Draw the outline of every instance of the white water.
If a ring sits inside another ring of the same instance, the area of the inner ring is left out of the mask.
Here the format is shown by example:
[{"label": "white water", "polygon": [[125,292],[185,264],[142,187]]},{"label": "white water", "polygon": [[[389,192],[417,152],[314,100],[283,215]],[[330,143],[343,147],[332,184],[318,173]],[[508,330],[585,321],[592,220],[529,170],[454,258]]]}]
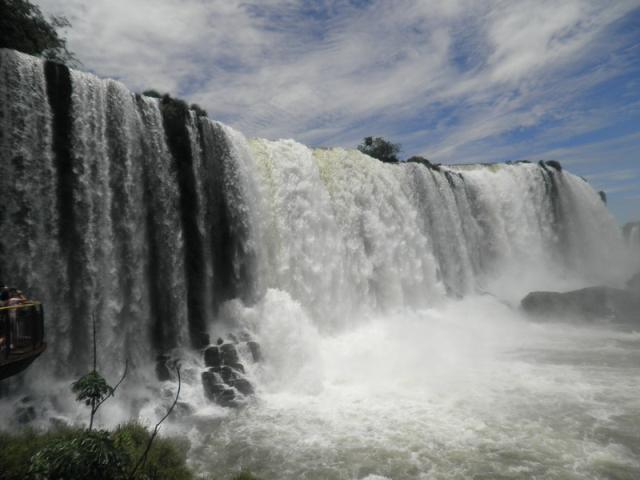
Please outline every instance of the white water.
[{"label": "white water", "polygon": [[[48,425],[52,420],[83,422],[87,413],[75,407],[68,388],[74,370],[84,370],[91,312],[98,318],[101,368],[114,384],[126,355],[134,367],[117,400],[106,403],[98,421],[111,426],[133,415],[152,423],[170,402],[175,382],[158,383],[153,372],[155,354],[169,353],[182,359],[184,405],[165,430],[191,438],[190,462],[201,471],[226,477],[246,466],[265,479],[562,478],[633,478],[640,475],[640,365],[638,334],[527,322],[515,307],[527,292],[622,283],[634,272],[619,229],[594,190],[578,177],[534,164],[444,167],[438,172],[416,164],[388,165],[347,149],[314,150],[290,140],[250,140],[228,127],[191,116],[186,123],[192,152],[194,211],[184,212],[177,170],[185,167],[174,163],[157,100],[136,97],[119,84],[72,71],[72,130],[74,254],[67,262],[68,245],[60,238],[58,201],[51,115],[41,62],[3,51],[0,55],[2,189],[6,212],[0,219],[0,272],[46,303],[49,349],[0,404],[0,418],[7,419],[25,392],[38,400],[37,425]],[[254,365],[241,353],[258,395],[239,411],[207,403],[200,384],[201,357],[189,347],[188,242],[194,244],[183,224],[185,213],[194,217],[204,273],[197,285],[211,338],[246,329],[261,343],[265,361]],[[69,298],[69,284],[81,290]]]}]

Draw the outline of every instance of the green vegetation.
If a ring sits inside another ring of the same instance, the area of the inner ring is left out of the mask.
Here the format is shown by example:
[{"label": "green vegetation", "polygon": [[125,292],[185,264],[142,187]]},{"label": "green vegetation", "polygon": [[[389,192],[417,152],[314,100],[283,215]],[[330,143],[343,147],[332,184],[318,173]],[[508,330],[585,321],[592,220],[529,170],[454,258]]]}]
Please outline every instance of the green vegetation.
[{"label": "green vegetation", "polygon": [[150,430],[134,421],[120,426],[112,432],[102,430],[92,431],[78,428],[62,427],[45,432],[26,430],[15,434],[0,433],[0,480],[47,479],[77,480],[90,478],[99,480],[106,479],[120,480],[165,479],[187,480],[195,478],[186,465],[186,455],[189,448],[188,441],[174,438],[157,438],[150,449],[146,462],[132,477],[129,473],[145,450],[151,436]]},{"label": "green vegetation", "polygon": [[401,148],[399,144],[395,144],[386,140],[381,137],[365,137],[362,144],[358,145],[358,150],[367,155],[387,163],[397,163],[399,160],[397,156]]},{"label": "green vegetation", "polygon": [[58,34],[58,29],[71,26],[65,17],[53,16],[48,20],[44,18],[40,9],[27,0],[0,0],[0,48],[8,48],[32,55],[38,56],[64,64],[71,64],[77,61],[68,50],[66,40]]},{"label": "green vegetation", "polygon": [[[401,149],[401,144],[393,143],[381,137],[365,137],[362,142],[357,148],[358,150],[367,155],[387,163],[397,163],[401,161],[397,156]],[[434,164],[424,157],[420,156],[413,156],[403,161],[407,162],[420,164],[434,170],[439,170],[440,164]]]}]

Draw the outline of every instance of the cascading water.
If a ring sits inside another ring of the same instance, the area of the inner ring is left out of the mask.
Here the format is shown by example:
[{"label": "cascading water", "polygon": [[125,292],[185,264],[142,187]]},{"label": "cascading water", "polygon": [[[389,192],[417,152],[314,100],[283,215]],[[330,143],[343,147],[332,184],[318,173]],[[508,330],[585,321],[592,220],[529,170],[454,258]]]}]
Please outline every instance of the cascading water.
[{"label": "cascading water", "polygon": [[[638,335],[526,323],[513,307],[528,291],[621,282],[632,273],[620,231],[595,191],[584,180],[546,164],[469,165],[432,168],[418,164],[385,165],[353,150],[310,148],[290,140],[249,140],[230,128],[201,117],[180,102],[136,96],[119,84],[6,50],[0,50],[0,138],[2,206],[0,213],[0,279],[23,288],[46,304],[48,351],[10,391],[1,409],[10,409],[13,397],[27,391],[44,399],[40,423],[55,415],[76,422],[79,414],[67,405],[69,380],[88,369],[92,317],[97,322],[101,367],[107,375],[117,375],[127,357],[139,382],[119,402],[105,403],[104,423],[121,421],[131,414],[153,419],[170,382],[158,383],[152,371],[156,355],[169,354],[183,358],[184,400],[194,412],[175,421],[168,429],[188,435],[196,446],[191,461],[204,472],[229,473],[246,465],[267,478],[430,478],[495,477],[497,473],[554,478],[606,477],[611,470],[640,475],[637,432],[624,441],[625,424],[639,421],[638,386],[629,382],[637,373]],[[206,334],[224,335],[229,331],[247,330],[262,344],[264,362],[246,367],[258,391],[256,399],[236,414],[205,401],[198,375],[203,367],[197,350],[207,343]],[[616,384],[615,409],[605,395]],[[43,380],[50,372],[58,381],[55,388]],[[602,371],[600,356],[613,366]]]}]

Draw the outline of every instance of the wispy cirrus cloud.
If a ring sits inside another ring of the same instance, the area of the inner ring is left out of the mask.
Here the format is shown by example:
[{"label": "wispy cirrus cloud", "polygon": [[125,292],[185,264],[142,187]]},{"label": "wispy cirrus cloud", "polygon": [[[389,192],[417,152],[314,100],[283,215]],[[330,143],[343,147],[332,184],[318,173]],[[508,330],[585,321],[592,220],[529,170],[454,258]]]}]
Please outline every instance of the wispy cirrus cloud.
[{"label": "wispy cirrus cloud", "polygon": [[599,0],[525,0],[517,2],[502,0],[397,0],[325,0],[311,3],[301,0],[152,0],[63,0],[39,0],[44,11],[68,16],[74,26],[68,32],[69,44],[87,68],[102,76],[118,78],[134,90],[153,88],[172,92],[204,106],[212,117],[236,127],[249,136],[294,138],[311,145],[355,146],[364,135],[382,135],[403,143],[405,155],[420,153],[440,162],[495,161],[549,155],[576,165],[581,174],[597,173],[606,162],[632,163],[640,129],[640,2],[636,0],[603,1]]}]

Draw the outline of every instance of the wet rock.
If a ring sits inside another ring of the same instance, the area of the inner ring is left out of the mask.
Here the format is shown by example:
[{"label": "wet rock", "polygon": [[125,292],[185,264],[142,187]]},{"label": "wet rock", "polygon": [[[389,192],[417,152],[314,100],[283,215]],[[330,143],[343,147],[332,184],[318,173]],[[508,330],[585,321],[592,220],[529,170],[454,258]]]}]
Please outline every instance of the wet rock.
[{"label": "wet rock", "polygon": [[204,362],[207,367],[220,366],[222,362],[222,356],[220,350],[218,346],[210,346],[205,349],[204,354]]},{"label": "wet rock", "polygon": [[524,310],[540,319],[560,321],[572,320],[585,322],[600,323],[632,324],[640,325],[640,296],[631,291],[608,287],[598,286],[567,292],[533,292],[529,294],[522,300],[521,305]]},{"label": "wet rock", "polygon": [[217,340],[216,344],[219,346],[223,344],[224,342],[224,340],[223,339],[219,337]]},{"label": "wet rock", "polygon": [[236,399],[236,391],[231,388],[227,388],[219,395],[218,402],[221,406],[225,406],[229,407],[233,406],[237,406]]},{"label": "wet rock", "polygon": [[220,346],[222,360],[223,364],[229,365],[239,363],[239,359],[237,351],[235,345],[231,343],[226,343]]},{"label": "wet rock", "polygon": [[228,365],[224,365],[226,366],[221,367],[220,376],[221,374],[222,379],[225,383],[229,383],[235,380],[239,377],[238,373]]},{"label": "wet rock", "polygon": [[238,378],[230,384],[235,388],[241,393],[246,396],[254,394],[254,389],[250,382],[244,378]]},{"label": "wet rock", "polygon": [[249,348],[254,362],[259,362],[262,360],[262,356],[260,346],[257,342],[253,341],[250,341],[246,343]]},{"label": "wet rock", "polygon": [[156,375],[159,381],[166,381],[171,380],[172,376],[172,372],[168,365],[170,358],[168,355],[158,355],[156,359]]},{"label": "wet rock", "polygon": [[232,343],[237,344],[239,343],[238,339],[233,333],[229,333],[228,336],[228,337]]},{"label": "wet rock", "polygon": [[245,374],[245,370],[244,366],[240,363],[237,363],[229,365],[232,369],[243,374]]},{"label": "wet rock", "polygon": [[208,371],[202,372],[202,383],[205,395],[208,399],[214,401],[218,401],[219,398],[223,391],[227,388],[220,378],[216,373]]}]

